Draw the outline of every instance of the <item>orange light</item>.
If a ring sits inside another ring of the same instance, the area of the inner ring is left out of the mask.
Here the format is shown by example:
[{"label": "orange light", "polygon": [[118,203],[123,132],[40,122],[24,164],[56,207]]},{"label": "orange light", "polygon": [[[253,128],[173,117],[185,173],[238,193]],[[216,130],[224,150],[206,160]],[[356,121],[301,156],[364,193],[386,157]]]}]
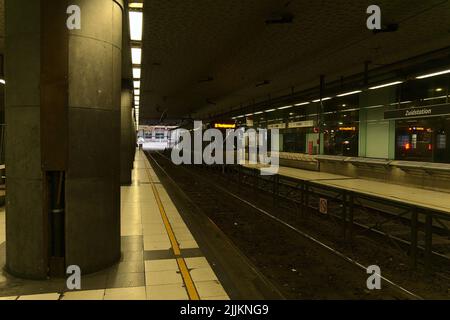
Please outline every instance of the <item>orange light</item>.
[{"label": "orange light", "polygon": [[410,150],[411,148],[411,146],[408,142],[406,145],[405,143],[405,148],[406,150]]},{"label": "orange light", "polygon": [[356,131],[356,127],[339,127],[339,130],[342,131]]},{"label": "orange light", "polygon": [[236,128],[236,124],[229,124],[217,123],[213,126],[218,129],[234,129]]}]

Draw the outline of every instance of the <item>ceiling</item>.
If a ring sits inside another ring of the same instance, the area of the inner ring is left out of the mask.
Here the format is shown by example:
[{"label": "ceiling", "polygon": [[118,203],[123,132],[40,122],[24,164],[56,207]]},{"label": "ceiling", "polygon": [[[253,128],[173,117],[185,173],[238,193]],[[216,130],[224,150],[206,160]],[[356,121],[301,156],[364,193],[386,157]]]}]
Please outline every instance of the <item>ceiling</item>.
[{"label": "ceiling", "polygon": [[[450,2],[439,0],[381,0],[376,2],[381,6],[383,23],[397,22],[401,25],[396,33],[373,34],[366,27],[366,9],[374,1],[350,0],[283,0],[214,0],[144,0],[144,27],[140,123],[154,123],[164,112],[169,120],[191,116],[200,118],[273,97],[287,94],[294,90],[318,85],[320,75],[324,74],[329,81],[363,71],[364,61],[371,60],[373,67],[393,62],[450,45]],[[295,18],[291,24],[265,24],[266,20],[286,13],[292,14]],[[270,84],[257,86],[267,80]]]},{"label": "ceiling", "polygon": [[[326,75],[326,80],[330,81],[362,71],[364,61],[371,60],[373,68],[450,45],[450,0],[381,0],[377,2],[382,9],[383,23],[398,22],[401,28],[396,32],[375,35],[365,28],[367,6],[373,1],[353,0],[213,0],[144,0],[144,26],[143,63],[140,122],[144,124],[158,122],[164,112],[169,119],[179,119],[187,116],[202,118],[260,101],[288,94],[293,90],[298,90],[318,85],[320,74]],[[294,16],[293,23],[265,25],[265,20],[287,12]],[[4,0],[0,0],[0,54],[4,54]],[[130,76],[130,64],[124,62],[125,78]],[[125,49],[125,62],[130,61],[129,50]],[[256,86],[268,79],[269,85]],[[125,26],[124,34],[129,33]]]}]

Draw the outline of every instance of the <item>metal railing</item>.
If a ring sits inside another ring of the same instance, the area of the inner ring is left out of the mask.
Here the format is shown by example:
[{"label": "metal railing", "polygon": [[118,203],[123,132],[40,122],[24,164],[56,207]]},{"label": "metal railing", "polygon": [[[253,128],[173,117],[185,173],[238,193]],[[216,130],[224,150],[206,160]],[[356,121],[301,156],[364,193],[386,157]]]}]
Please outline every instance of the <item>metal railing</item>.
[{"label": "metal railing", "polygon": [[[326,185],[322,183],[279,175],[267,176],[261,176],[258,168],[250,168],[238,165],[230,166],[218,165],[217,169],[226,174],[237,183],[239,189],[246,185],[267,193],[271,195],[275,206],[281,206],[283,201],[289,203],[289,208],[299,213],[302,217],[306,217],[313,212],[318,212],[334,219],[340,227],[342,238],[345,242],[351,243],[354,239],[355,229],[362,233],[367,232],[372,232],[386,237],[393,246],[404,250],[409,257],[411,268],[416,269],[421,257],[427,274],[432,272],[434,259],[450,263],[450,213],[418,205],[409,204],[400,200],[387,199],[379,196],[366,194]],[[325,203],[327,208],[319,207]]]}]

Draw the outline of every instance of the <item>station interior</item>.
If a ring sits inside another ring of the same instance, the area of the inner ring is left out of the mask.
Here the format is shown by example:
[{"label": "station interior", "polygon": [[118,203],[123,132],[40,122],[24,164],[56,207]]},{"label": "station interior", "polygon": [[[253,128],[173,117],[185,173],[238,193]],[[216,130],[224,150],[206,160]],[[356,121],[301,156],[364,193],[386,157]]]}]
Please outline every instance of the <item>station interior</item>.
[{"label": "station interior", "polygon": [[0,300],[450,300],[450,0],[366,1],[240,0],[190,1],[137,0],[0,0]]}]

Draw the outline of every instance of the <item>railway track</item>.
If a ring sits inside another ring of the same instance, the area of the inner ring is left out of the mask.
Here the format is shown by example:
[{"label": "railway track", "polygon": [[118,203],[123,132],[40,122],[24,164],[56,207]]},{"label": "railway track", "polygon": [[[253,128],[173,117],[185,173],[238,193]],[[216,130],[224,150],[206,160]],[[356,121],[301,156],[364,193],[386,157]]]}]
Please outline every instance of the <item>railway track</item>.
[{"label": "railway track", "polygon": [[288,298],[297,299],[422,299],[421,295],[399,283],[382,275],[383,290],[370,291],[366,288],[367,266],[338,249],[331,243],[320,239],[280,217],[276,210],[269,210],[265,204],[252,201],[251,197],[239,194],[235,187],[223,181],[215,175],[192,167],[174,166],[168,158],[158,153],[146,153],[158,173],[168,175],[188,197],[193,202],[220,227],[235,244]]}]

